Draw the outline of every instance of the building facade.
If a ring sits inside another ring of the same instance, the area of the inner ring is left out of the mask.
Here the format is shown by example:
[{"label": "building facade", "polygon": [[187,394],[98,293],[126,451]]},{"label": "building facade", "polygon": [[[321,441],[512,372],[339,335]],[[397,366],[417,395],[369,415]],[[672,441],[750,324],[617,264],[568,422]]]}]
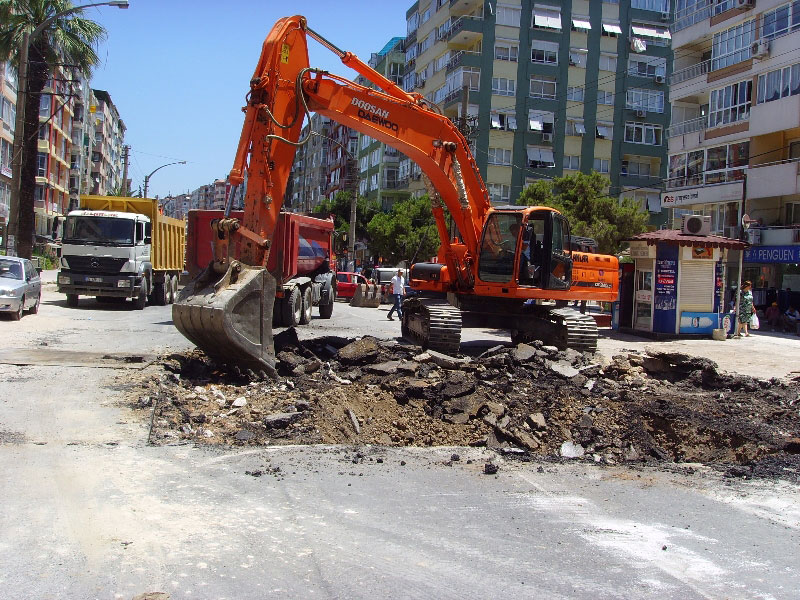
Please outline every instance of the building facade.
[{"label": "building facade", "polygon": [[[673,110],[672,124],[668,130],[669,172],[663,204],[670,207],[675,227],[684,214],[701,214],[709,217],[711,232],[737,238],[744,218],[749,227],[747,235],[753,247],[745,253],[743,277],[752,280],[756,288],[799,288],[800,277],[800,177],[800,3],[774,0],[741,1],[723,0],[679,0],[673,27],[673,47],[676,55],[675,68],[670,81]],[[729,271],[739,271],[734,263]]]},{"label": "building facade", "polygon": [[298,147],[293,164],[291,179],[291,190],[287,189],[285,201],[293,211],[309,213],[325,198],[328,187],[332,124],[329,118],[320,115],[313,112],[302,130],[300,140],[308,138],[308,142]]},{"label": "building facade", "polygon": [[121,190],[123,169],[122,167],[124,138],[126,127],[120,116],[107,91],[92,89],[94,104],[90,106],[90,113],[89,118],[93,121],[94,129],[94,138],[91,150],[91,182],[90,189],[92,194],[103,195],[115,193]]},{"label": "building facade", "polygon": [[[562,1],[505,0],[491,5],[479,0],[420,0],[407,11],[407,32],[403,86],[406,91],[418,91],[456,122],[471,123],[474,156],[495,204],[514,203],[525,186],[537,179],[595,170],[610,178],[610,195],[635,197],[659,222],[661,181],[666,175],[666,146],[663,135],[669,120],[669,98],[667,81],[672,65],[670,0]],[[415,178],[414,165],[403,166],[402,172],[411,178],[410,188],[419,191],[423,185]]]},{"label": "building facade", "polygon": [[7,223],[9,218],[12,172],[12,159],[16,114],[17,82],[16,71],[9,62],[0,62],[0,222]]}]

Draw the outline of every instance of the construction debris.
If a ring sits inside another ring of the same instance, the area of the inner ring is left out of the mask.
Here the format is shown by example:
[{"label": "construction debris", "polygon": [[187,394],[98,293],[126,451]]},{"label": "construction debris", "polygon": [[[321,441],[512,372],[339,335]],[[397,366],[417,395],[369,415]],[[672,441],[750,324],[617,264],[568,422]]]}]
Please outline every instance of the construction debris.
[{"label": "construction debris", "polygon": [[187,438],[199,444],[231,445],[345,443],[350,444],[483,446],[554,459],[585,460],[603,464],[667,461],[721,465],[732,476],[777,476],[800,479],[800,381],[761,380],[720,372],[713,361],[676,353],[622,354],[611,359],[533,343],[508,347],[498,346],[475,357],[454,357],[395,342],[366,337],[356,340],[330,337],[300,342],[292,329],[275,337],[279,380],[259,380],[245,374],[230,374],[198,352],[173,354],[160,362],[161,376],[144,379],[130,404],[149,418],[152,404],[157,399],[151,441],[159,444]]}]

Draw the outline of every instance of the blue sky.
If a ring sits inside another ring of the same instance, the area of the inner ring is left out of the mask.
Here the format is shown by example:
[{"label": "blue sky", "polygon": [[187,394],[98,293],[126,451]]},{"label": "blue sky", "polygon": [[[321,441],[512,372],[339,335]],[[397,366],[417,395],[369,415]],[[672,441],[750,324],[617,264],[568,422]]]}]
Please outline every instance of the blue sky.
[{"label": "blue sky", "polygon": [[[134,190],[143,184],[144,176],[163,164],[186,159],[187,165],[173,165],[160,170],[150,179],[149,196],[184,193],[229,174],[242,127],[244,98],[261,50],[262,42],[277,19],[293,14],[306,16],[309,26],[343,50],[352,52],[367,62],[371,53],[379,51],[391,37],[405,35],[405,11],[414,3],[410,0],[352,0],[345,2],[302,0],[293,3],[270,0],[132,0],[127,11],[112,7],[88,8],[84,15],[102,24],[108,31],[108,39],[99,47],[100,63],[92,77],[92,87],[108,91],[127,127],[126,142],[132,147],[129,174]],[[350,78],[355,76],[335,56],[310,39],[310,64]],[[87,3],[76,0],[75,5]]]}]

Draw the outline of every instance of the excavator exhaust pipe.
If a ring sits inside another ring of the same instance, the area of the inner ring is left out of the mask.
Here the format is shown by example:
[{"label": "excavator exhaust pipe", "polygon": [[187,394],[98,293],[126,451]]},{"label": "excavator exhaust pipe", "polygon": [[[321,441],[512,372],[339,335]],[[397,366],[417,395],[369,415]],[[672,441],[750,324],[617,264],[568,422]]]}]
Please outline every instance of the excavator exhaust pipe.
[{"label": "excavator exhaust pipe", "polygon": [[233,260],[224,275],[220,278],[211,265],[181,291],[173,306],[172,313],[174,324],[181,333],[210,357],[224,363],[250,369],[256,372],[264,371],[273,378],[277,377],[272,332],[272,318],[276,289],[276,280],[265,268],[248,266]]}]

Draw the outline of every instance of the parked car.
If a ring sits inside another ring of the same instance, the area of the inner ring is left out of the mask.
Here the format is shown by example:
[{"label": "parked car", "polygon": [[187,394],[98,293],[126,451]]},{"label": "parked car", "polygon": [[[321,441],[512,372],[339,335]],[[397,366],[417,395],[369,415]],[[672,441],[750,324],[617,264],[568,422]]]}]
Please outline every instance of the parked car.
[{"label": "parked car", "polygon": [[367,279],[361,274],[349,272],[339,272],[336,274],[337,280],[337,290],[336,294],[337,298],[349,299],[353,297],[357,285],[369,283]]},{"label": "parked car", "polygon": [[37,314],[41,299],[41,280],[38,271],[30,260],[16,257],[0,256],[0,313],[10,313],[12,320],[20,320],[24,311],[28,310],[33,314]]}]

